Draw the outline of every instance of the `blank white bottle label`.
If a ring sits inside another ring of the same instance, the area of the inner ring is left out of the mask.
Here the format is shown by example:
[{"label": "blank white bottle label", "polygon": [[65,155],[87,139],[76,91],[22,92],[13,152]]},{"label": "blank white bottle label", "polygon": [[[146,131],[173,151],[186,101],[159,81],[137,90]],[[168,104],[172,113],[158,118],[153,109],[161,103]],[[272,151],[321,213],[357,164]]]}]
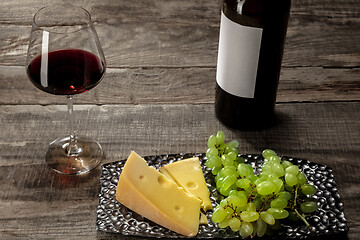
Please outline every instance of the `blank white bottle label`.
[{"label": "blank white bottle label", "polygon": [[219,86],[228,93],[241,97],[248,98],[254,98],[255,87],[262,33],[262,29],[253,27],[244,26],[234,22],[227,18],[222,11],[221,17],[218,55],[216,79]]}]

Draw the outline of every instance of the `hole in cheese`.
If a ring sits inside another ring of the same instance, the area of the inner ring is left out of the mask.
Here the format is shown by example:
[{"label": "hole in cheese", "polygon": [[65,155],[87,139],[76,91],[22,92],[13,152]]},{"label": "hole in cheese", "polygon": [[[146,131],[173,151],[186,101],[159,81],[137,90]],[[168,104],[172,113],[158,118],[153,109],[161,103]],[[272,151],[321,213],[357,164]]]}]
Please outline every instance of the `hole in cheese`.
[{"label": "hole in cheese", "polygon": [[140,180],[143,180],[144,178],[143,174],[142,176],[141,174],[139,177]]},{"label": "hole in cheese", "polygon": [[175,208],[176,211],[181,211],[182,209],[182,207],[176,205]]},{"label": "hole in cheese", "polygon": [[159,176],[158,178],[158,182],[161,186],[166,188],[167,187],[169,186],[169,181],[163,176]]},{"label": "hole in cheese", "polygon": [[186,182],[188,183],[186,184],[188,188],[192,189],[196,189],[197,188],[197,184],[195,182],[191,181],[190,182]]}]

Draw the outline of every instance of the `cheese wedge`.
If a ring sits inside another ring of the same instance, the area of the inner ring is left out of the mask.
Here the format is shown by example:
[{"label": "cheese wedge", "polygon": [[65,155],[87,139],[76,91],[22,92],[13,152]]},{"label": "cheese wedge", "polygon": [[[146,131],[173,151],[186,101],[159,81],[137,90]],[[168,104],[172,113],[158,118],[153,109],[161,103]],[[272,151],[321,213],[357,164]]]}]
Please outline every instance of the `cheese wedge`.
[{"label": "cheese wedge", "polygon": [[197,197],[201,200],[201,207],[205,212],[210,209],[212,209],[212,206],[207,185],[206,184],[202,169],[201,168],[200,162],[198,157],[181,160],[164,166],[159,169],[159,171],[168,177],[174,180],[177,184],[185,189],[189,193]]},{"label": "cheese wedge", "polygon": [[194,236],[198,233],[200,209],[201,202],[198,198],[187,193],[175,183],[169,179],[152,167],[149,167],[144,159],[134,152],[131,153],[120,176],[117,188],[116,199],[121,203],[130,209],[160,225],[180,234],[187,236]]},{"label": "cheese wedge", "polygon": [[200,212],[200,217],[199,224],[200,224],[204,225],[209,224],[208,220],[205,214],[201,213]]}]

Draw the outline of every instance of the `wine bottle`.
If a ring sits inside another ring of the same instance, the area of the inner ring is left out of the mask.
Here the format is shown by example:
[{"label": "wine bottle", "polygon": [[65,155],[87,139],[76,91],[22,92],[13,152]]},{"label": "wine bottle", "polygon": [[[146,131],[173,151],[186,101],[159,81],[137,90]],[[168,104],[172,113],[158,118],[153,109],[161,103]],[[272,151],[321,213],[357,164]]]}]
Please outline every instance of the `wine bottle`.
[{"label": "wine bottle", "polygon": [[274,123],[275,117],[274,111],[283,53],[288,21],[290,10],[291,0],[224,0],[221,16],[218,56],[216,78],[215,105],[215,112],[218,119],[224,124],[229,127],[237,129],[256,129],[268,127]]}]

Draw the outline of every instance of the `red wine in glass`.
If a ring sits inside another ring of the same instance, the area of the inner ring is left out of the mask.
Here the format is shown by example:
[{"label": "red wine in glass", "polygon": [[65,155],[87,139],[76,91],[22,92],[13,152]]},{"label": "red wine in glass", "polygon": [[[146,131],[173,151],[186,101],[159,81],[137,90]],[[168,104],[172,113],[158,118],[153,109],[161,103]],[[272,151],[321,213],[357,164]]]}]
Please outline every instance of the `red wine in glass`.
[{"label": "red wine in glass", "polygon": [[[40,55],[30,62],[27,68],[27,74],[32,83],[41,90],[52,94],[61,95],[69,95],[82,93],[96,86],[99,82],[105,72],[105,65],[102,60],[90,52],[78,49],[64,49],[51,52],[48,53],[47,58],[47,64],[42,64],[42,56]],[[47,68],[44,72],[43,68]]]},{"label": "red wine in glass", "polygon": [[45,156],[45,160],[50,168],[60,173],[73,175],[87,172],[99,165],[103,157],[103,151],[101,146],[97,141],[84,137],[78,136],[74,130],[73,95],[83,93],[95,87],[102,79],[106,70],[105,58],[96,32],[91,19],[90,13],[86,9],[69,4],[59,4],[47,6],[41,9],[35,14],[33,19],[27,58],[27,66],[26,70],[28,77],[35,87],[45,92],[56,95],[67,95],[67,100],[70,134],[66,137],[60,137],[51,142]]}]

